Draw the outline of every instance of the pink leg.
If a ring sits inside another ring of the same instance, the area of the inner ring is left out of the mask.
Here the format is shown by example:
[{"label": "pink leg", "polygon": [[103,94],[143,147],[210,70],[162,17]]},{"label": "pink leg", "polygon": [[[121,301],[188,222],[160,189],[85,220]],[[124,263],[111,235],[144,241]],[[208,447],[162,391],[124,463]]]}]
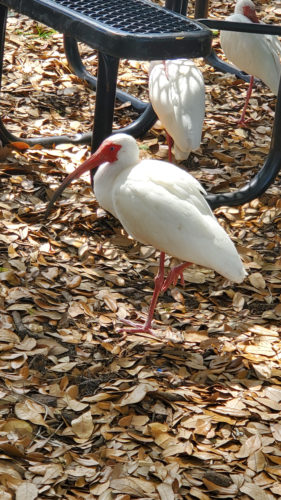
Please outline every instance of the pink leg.
[{"label": "pink leg", "polygon": [[166,60],[163,60],[163,64],[165,73],[167,80],[169,80],[168,70],[167,67]]},{"label": "pink leg", "polygon": [[249,85],[247,93],[245,102],[240,120],[239,120],[238,124],[244,126],[246,125],[245,118],[246,111],[251,95],[253,87],[254,81],[254,76],[251,76]]},{"label": "pink leg", "polygon": [[155,284],[153,295],[151,301],[147,318],[144,324],[135,323],[127,320],[123,320],[126,325],[133,327],[128,329],[124,328],[118,331],[125,331],[131,333],[149,333],[153,334],[151,328],[154,312],[157,302],[159,295],[163,288],[164,278],[164,269],[165,253],[161,251],[160,255],[159,266],[158,272],[154,280]]},{"label": "pink leg", "polygon": [[172,160],[172,150],[173,140],[171,136],[166,132],[166,136],[168,145],[168,160],[171,164]]},{"label": "pink leg", "polygon": [[181,280],[181,284],[184,285],[184,283],[183,270],[191,265],[191,263],[187,262],[186,262],[172,268],[164,282],[161,291],[166,291],[169,287],[172,284],[176,286],[179,276]]}]

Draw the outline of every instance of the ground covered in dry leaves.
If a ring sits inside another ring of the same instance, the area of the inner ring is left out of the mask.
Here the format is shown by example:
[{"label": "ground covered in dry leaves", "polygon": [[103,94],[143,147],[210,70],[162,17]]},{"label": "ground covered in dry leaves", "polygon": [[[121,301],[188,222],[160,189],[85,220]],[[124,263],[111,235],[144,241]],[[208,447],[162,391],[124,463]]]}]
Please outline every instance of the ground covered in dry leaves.
[{"label": "ground covered in dry leaves", "polygon": [[[280,228],[281,224],[280,178],[261,198],[241,207],[219,209],[215,213],[238,247],[249,275],[242,285],[235,286],[209,270],[194,267],[185,272],[186,285],[176,287],[163,294],[158,304],[155,325],[158,337],[118,333],[123,318],[135,318],[146,311],[152,293],[158,253],[128,238],[116,220],[98,207],[86,177],[68,188],[47,222],[42,217],[53,188],[88,155],[88,147],[67,144],[53,149],[1,150],[0,239],[1,250],[0,413],[0,495],[3,500],[46,498],[117,500],[142,499],[193,499],[230,498],[265,500],[281,498],[281,427],[280,304],[281,288]],[[28,130],[34,135],[87,132],[92,122],[95,96],[68,68],[63,51],[61,36],[27,19],[10,14],[6,49],[4,85],[0,107],[7,127],[25,139]],[[263,85],[255,87],[248,115],[251,121],[247,130],[236,126],[247,88],[244,82],[215,71],[202,61],[207,93],[207,110],[201,150],[184,165],[211,191],[225,191],[244,184],[262,164],[269,148],[274,113],[275,99]],[[147,63],[123,61],[120,71],[120,86],[137,95],[147,96]],[[163,128],[158,124],[139,142],[143,157],[166,158],[167,150]],[[115,126],[122,126],[135,117],[128,104],[117,103]],[[280,22],[281,4],[277,2],[274,9],[266,2],[259,1],[266,22]],[[221,2],[212,2],[212,15],[223,16],[232,10],[232,1],[221,7]],[[96,56],[88,47],[81,48],[93,73],[96,67]]]}]

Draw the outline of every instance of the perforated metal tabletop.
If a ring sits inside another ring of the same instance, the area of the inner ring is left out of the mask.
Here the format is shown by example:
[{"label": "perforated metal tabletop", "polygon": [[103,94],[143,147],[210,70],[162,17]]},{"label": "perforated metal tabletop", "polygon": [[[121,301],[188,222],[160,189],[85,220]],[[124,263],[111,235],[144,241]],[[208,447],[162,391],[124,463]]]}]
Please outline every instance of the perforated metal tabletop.
[{"label": "perforated metal tabletop", "polygon": [[49,26],[64,34],[69,35],[104,53],[121,58],[151,60],[175,57],[186,57],[190,58],[203,57],[210,53],[211,43],[211,33],[209,29],[192,20],[145,0],[7,0],[0,0],[0,3]]},{"label": "perforated metal tabletop", "polygon": [[[82,0],[56,0],[55,3],[81,14],[89,17],[101,23],[103,23],[117,30],[121,30],[126,32],[143,33],[170,33],[168,32],[178,33],[184,31],[199,31],[200,29],[194,22],[171,15],[171,11],[165,11],[140,0]],[[153,11],[153,18],[150,17]]]}]

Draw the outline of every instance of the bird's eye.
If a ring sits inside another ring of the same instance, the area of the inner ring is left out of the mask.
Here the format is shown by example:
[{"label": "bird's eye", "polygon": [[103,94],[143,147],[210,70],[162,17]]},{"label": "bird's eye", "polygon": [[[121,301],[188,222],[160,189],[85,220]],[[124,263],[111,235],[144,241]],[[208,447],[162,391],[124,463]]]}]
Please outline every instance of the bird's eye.
[{"label": "bird's eye", "polygon": [[114,145],[113,147],[112,145],[110,148],[110,151],[114,151],[115,149]]}]

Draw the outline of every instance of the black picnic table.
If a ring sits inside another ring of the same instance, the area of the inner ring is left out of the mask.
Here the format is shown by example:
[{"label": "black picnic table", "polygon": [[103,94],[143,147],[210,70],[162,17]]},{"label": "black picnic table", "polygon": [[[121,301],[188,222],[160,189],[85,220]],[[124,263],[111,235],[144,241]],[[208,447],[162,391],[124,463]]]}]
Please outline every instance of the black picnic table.
[{"label": "black picnic table", "polygon": [[[208,63],[222,71],[231,72],[246,80],[248,76],[244,73],[220,60],[212,49],[212,29],[274,34],[281,35],[281,27],[275,25],[232,23],[214,19],[208,19],[208,0],[196,0],[195,11],[196,20],[186,17],[188,0],[166,0],[164,8],[148,0],[0,0],[0,91],[3,66],[5,32],[8,7],[50,27],[63,34],[65,52],[70,67],[76,75],[85,80],[96,92],[96,102],[93,131],[85,134],[78,134],[74,136],[38,137],[23,140],[29,145],[40,144],[46,147],[64,143],[89,143],[93,152],[112,131],[115,97],[122,101],[128,101],[141,114],[135,121],[120,130],[139,138],[152,127],[157,118],[150,104],[141,101],[128,94],[117,89],[117,77],[119,60],[123,58],[139,60],[155,60],[204,57]],[[207,199],[211,207],[239,205],[248,202],[262,194],[274,180],[281,167],[281,87],[279,86],[271,144],[269,153],[264,164],[250,182],[242,188],[233,192],[212,194],[208,194]],[[96,80],[86,69],[81,59],[78,48],[79,40],[98,51],[98,75]],[[0,140],[5,144],[21,140],[8,131],[0,115]]]}]

